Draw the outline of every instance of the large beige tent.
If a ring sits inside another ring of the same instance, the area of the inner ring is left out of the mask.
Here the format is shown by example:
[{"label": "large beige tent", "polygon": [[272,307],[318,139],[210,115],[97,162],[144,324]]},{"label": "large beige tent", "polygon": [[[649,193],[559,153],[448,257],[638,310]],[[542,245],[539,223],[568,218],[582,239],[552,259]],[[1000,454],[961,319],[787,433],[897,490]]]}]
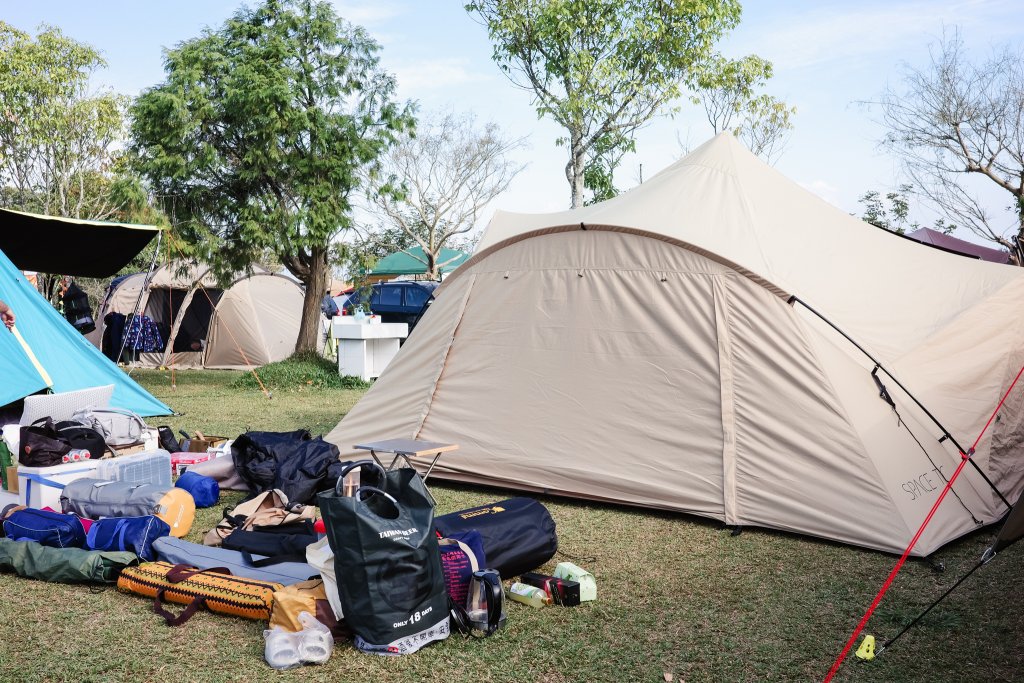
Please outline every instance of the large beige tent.
[{"label": "large beige tent", "polygon": [[[794,184],[723,133],[629,193],[584,209],[544,215],[496,214],[473,257],[449,278],[410,339],[371,390],[326,438],[352,456],[354,443],[401,437],[456,443],[461,449],[441,457],[436,477],[687,512],[741,525],[771,527],[899,553],[905,548],[962,458],[953,443],[969,449],[1024,361],[1024,270],[968,259],[911,242],[855,219]],[[915,547],[920,555],[1003,515],[1008,510],[985,477],[1009,500],[1016,500],[1024,483],[1024,386],[1019,386],[978,445],[964,473]],[[876,372],[896,408],[882,400],[868,353],[885,368]],[[840,333],[799,302],[823,314]]]},{"label": "large beige tent", "polygon": [[145,273],[137,273],[115,281],[108,290],[98,314],[100,327],[93,337],[94,344],[103,339],[102,350],[109,355],[118,353],[120,338],[105,333],[110,321],[108,313],[129,317],[136,311],[152,320],[160,331],[164,347],[157,351],[139,354],[133,362],[144,367],[248,369],[286,358],[293,352],[300,324],[303,296],[302,287],[292,279],[260,269],[237,277],[225,288],[219,285],[207,266],[184,267],[179,263],[171,263],[155,270],[147,286]]}]

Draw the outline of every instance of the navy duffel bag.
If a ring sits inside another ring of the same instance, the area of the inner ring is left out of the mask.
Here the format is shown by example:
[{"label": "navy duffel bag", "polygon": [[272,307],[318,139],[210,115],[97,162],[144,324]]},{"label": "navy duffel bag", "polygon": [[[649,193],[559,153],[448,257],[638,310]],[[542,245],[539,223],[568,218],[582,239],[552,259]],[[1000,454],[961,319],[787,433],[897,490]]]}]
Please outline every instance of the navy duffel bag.
[{"label": "navy duffel bag", "polygon": [[460,533],[475,529],[480,533],[488,568],[496,569],[502,577],[507,578],[531,571],[542,565],[553,557],[558,547],[555,523],[547,509],[539,502],[531,498],[517,497],[494,503],[435,517],[434,522],[435,529],[444,537],[457,537]]},{"label": "navy duffel bag", "polygon": [[112,551],[126,551],[135,553],[143,561],[156,561],[156,554],[152,546],[156,539],[170,535],[170,526],[160,518],[152,515],[133,517],[109,517],[93,522],[86,537],[86,546],[89,550]]},{"label": "navy duffel bag", "polygon": [[46,510],[30,508],[24,508],[11,513],[3,522],[3,527],[6,537],[16,541],[34,541],[46,546],[62,548],[74,547],[81,548],[85,545],[86,535],[82,521],[75,514],[63,514]]}]

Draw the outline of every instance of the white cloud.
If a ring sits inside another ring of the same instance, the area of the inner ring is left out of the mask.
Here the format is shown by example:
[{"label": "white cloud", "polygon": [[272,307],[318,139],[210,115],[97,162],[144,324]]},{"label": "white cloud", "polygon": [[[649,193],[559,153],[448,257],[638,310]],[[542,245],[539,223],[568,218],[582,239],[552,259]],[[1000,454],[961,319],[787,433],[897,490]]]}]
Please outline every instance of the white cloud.
[{"label": "white cloud", "polygon": [[425,93],[462,85],[492,80],[488,77],[474,72],[469,67],[469,60],[462,58],[440,58],[398,63],[389,67],[396,75],[400,89],[404,97],[418,97]]},{"label": "white cloud", "polygon": [[337,0],[332,3],[339,16],[354,24],[362,26],[370,26],[384,22],[406,13],[407,9],[399,3],[382,0]]},{"label": "white cloud", "polygon": [[817,195],[822,199],[837,207],[841,205],[839,198],[840,191],[837,187],[822,179],[817,179],[810,181],[798,181],[798,184],[805,189]]},{"label": "white cloud", "polygon": [[821,5],[795,22],[791,15],[757,24],[756,34],[738,32],[737,41],[742,48],[771,59],[778,70],[802,68],[890,53],[906,58],[908,47],[922,49],[929,40],[922,40],[922,36],[940,37],[944,27],[961,26],[969,39],[998,41],[999,33],[1009,34],[1017,31],[1017,25],[1013,18],[1019,10],[1008,0],[913,0],[908,2],[891,2],[868,4]]}]

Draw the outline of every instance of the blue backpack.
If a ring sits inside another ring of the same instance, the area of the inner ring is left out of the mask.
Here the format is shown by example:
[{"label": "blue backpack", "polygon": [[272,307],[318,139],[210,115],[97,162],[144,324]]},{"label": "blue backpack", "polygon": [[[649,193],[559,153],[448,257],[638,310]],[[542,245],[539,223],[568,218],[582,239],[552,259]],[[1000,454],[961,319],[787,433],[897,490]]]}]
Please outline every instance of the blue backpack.
[{"label": "blue backpack", "polygon": [[170,528],[168,524],[156,516],[148,516],[113,518],[103,518],[92,523],[85,541],[88,550],[111,551],[126,551],[134,553],[143,561],[154,561],[156,557],[153,547],[154,541],[170,534]]},{"label": "blue backpack", "polygon": [[6,537],[16,541],[34,541],[46,546],[62,548],[72,547],[81,548],[85,545],[86,535],[82,521],[75,514],[65,514],[33,508],[24,508],[9,515],[3,522],[3,527]]}]

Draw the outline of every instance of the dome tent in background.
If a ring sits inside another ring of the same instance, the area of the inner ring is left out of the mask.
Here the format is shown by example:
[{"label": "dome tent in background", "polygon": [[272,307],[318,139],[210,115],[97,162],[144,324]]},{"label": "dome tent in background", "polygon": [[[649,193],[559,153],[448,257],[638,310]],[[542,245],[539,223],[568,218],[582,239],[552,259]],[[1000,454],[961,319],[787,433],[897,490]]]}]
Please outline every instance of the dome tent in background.
[{"label": "dome tent in background", "polygon": [[[385,438],[413,438],[459,444],[460,449],[442,459],[432,477],[685,512],[719,519],[727,524],[775,528],[893,552],[904,550],[962,457],[925,412],[883,372],[877,372],[896,408],[882,399],[866,351],[883,365],[962,444],[971,445],[1024,361],[1024,322],[1018,308],[1024,294],[1024,271],[945,253],[880,230],[833,207],[755,158],[729,134],[720,135],[634,190],[608,201],[573,211],[538,215],[497,213],[472,258],[447,279],[418,328],[374,386],[326,438],[354,456],[353,444]],[[981,475],[968,467],[914,549],[920,556],[1005,514],[1007,508]],[[1024,400],[1014,394],[972,458],[1007,500],[1015,500],[1024,486],[1024,464],[1012,455],[1024,439]],[[810,305],[865,350],[861,350],[793,297]]]},{"label": "dome tent in background", "polygon": [[284,359],[293,354],[301,319],[303,296],[302,286],[292,278],[258,269],[249,274],[238,275],[225,287],[220,286],[206,265],[185,265],[179,262],[172,262],[155,270],[147,285],[146,273],[138,273],[115,280],[108,289],[97,316],[98,329],[89,338],[107,354],[116,358],[122,338],[115,331],[113,316],[122,316],[121,321],[129,319],[136,310],[153,322],[160,333],[160,348],[137,354],[132,363],[145,367],[248,369]]}]

